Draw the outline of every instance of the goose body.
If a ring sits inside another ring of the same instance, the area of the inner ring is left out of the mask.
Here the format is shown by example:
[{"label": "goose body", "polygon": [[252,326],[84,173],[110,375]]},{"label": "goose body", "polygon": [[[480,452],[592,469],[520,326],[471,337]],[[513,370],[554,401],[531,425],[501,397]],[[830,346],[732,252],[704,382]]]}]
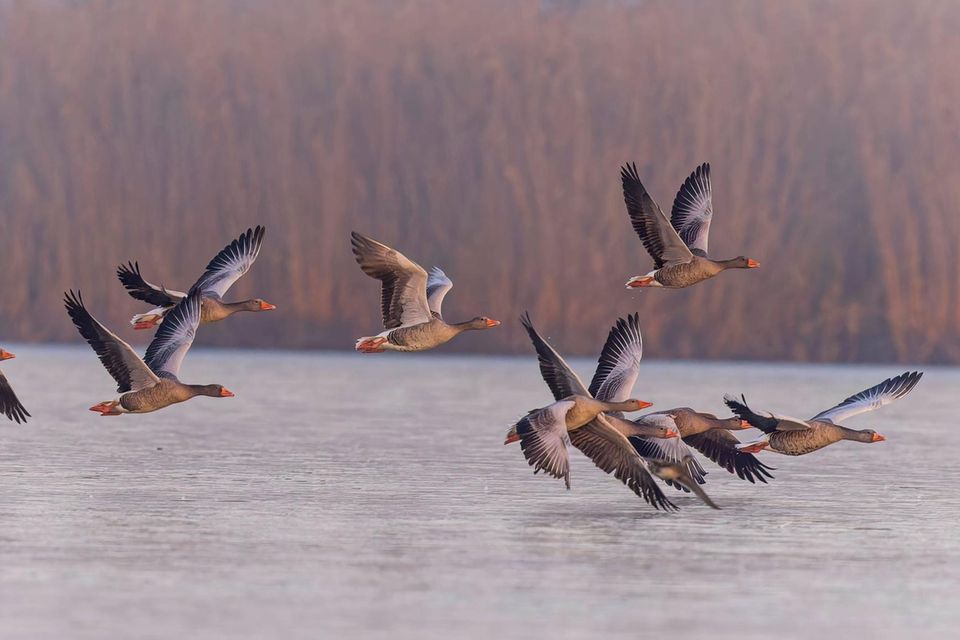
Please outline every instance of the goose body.
[{"label": "goose body", "polygon": [[411,352],[429,350],[445,344],[464,331],[488,329],[500,325],[498,321],[482,316],[466,322],[449,324],[442,317],[442,301],[454,284],[441,269],[434,267],[429,274],[419,265],[394,249],[356,232],[351,232],[352,250],[359,265],[367,275],[381,281],[381,308],[385,330],[377,335],[362,337],[357,340],[355,350],[365,353],[379,353],[385,351]]},{"label": "goose body", "polygon": [[684,288],[711,278],[730,268],[751,268],[759,264],[744,258],[738,258],[722,261],[716,261],[697,255],[693,255],[688,262],[665,265],[642,276],[631,277],[626,284],[627,288],[653,287]]},{"label": "goose body", "polygon": [[186,384],[178,379],[179,368],[193,341],[200,322],[201,292],[196,290],[175,306],[155,335],[142,359],[136,353],[133,348],[106,328],[87,311],[79,293],[65,293],[64,303],[68,314],[82,336],[91,346],[108,372],[118,384],[119,398],[99,403],[90,408],[103,416],[127,413],[149,413],[200,395],[212,397],[233,397],[232,393],[219,384],[200,385]]},{"label": "goose body", "polygon": [[864,442],[872,442],[881,441],[885,438],[877,434],[866,433],[820,421],[810,421],[808,429],[801,431],[778,431],[768,435],[767,444],[772,451],[786,455],[797,456],[813,452],[843,440],[850,440]]},{"label": "goose body", "polygon": [[569,399],[573,400],[574,404],[567,414],[568,428],[572,430],[583,426],[597,417],[600,413],[609,412],[635,411],[651,405],[644,401],[634,401],[628,400],[609,402],[599,400],[591,396],[573,395]]},{"label": "goose body", "polygon": [[696,169],[680,188],[675,199],[672,214],[669,221],[646,190],[639,178],[635,165],[625,165],[620,172],[625,202],[632,225],[655,264],[654,270],[642,276],[635,276],[626,281],[627,288],[653,287],[684,288],[711,278],[728,269],[759,267],[759,262],[742,256],[727,260],[712,260],[707,254],[709,231],[713,216],[709,163],[705,163]]},{"label": "goose body", "polygon": [[355,346],[356,350],[365,353],[374,353],[385,351],[414,352],[428,350],[445,344],[464,331],[485,329],[496,326],[500,323],[486,318],[480,318],[459,324],[448,324],[440,318],[433,317],[423,323],[386,330],[375,336],[358,338]]},{"label": "goose body", "polygon": [[[119,404],[114,406],[116,411],[122,413],[146,413],[158,410],[174,404],[184,402],[198,396],[221,397],[232,397],[233,394],[219,385],[197,385],[181,383],[178,379],[165,377],[159,379],[157,383],[149,387],[124,394],[119,398]],[[108,411],[102,415],[114,415]]]},{"label": "goose body", "polygon": [[[9,419],[17,423],[23,423],[27,422],[27,417],[31,417],[22,404],[4,374],[0,371],[0,412]],[[8,360],[15,358],[15,355],[3,349],[0,349],[0,361]]]},{"label": "goose body", "polygon": [[917,384],[922,376],[922,372],[905,372],[849,397],[837,405],[818,414],[809,420],[805,420],[771,414],[763,415],[751,410],[743,396],[739,399],[728,396],[724,401],[737,415],[765,433],[761,439],[738,446],[739,450],[753,453],[768,449],[777,453],[794,456],[804,455],[844,440],[866,443],[885,441],[885,437],[871,429],[854,430],[837,423],[861,413],[875,410],[908,394]]},{"label": "goose body", "polygon": [[[221,298],[235,282],[248,271],[258,256],[265,233],[265,227],[259,226],[248,230],[221,250],[210,262],[202,275],[189,291],[199,290],[201,294],[200,324],[222,321],[233,314],[243,311],[256,312],[274,310],[276,306],[258,298],[234,302],[226,302]],[[117,275],[131,297],[157,306],[147,312],[136,315],[130,320],[135,329],[148,329],[159,325],[178,303],[187,297],[186,293],[170,289],[150,283],[141,276],[138,261],[118,266]]]}]

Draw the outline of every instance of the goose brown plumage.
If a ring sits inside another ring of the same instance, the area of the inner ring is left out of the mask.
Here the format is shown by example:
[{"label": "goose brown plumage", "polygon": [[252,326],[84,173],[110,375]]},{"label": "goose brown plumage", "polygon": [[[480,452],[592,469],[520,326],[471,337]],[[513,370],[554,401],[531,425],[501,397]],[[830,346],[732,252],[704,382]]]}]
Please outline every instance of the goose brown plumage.
[{"label": "goose brown plumage", "polygon": [[870,443],[884,441],[885,437],[871,429],[854,430],[838,424],[838,422],[862,413],[875,410],[908,394],[918,384],[923,372],[905,372],[849,397],[837,405],[820,413],[808,420],[770,414],[765,416],[752,411],[743,396],[739,399],[727,395],[725,402],[735,414],[767,434],[759,440],[738,446],[741,451],[754,453],[767,449],[781,454],[795,456],[807,454],[843,440]]},{"label": "goose brown plumage", "polygon": [[[0,413],[4,414],[9,419],[19,424],[27,422],[27,417],[31,417],[22,404],[15,393],[4,374],[0,370]],[[0,361],[3,361],[15,358],[15,355],[1,348],[0,349]]]},{"label": "goose brown plumage", "polygon": [[[249,229],[221,250],[208,264],[204,272],[190,290],[200,289],[202,296],[200,323],[203,324],[220,321],[240,311],[257,312],[275,310],[276,306],[259,298],[233,302],[225,302],[222,297],[233,284],[248,271],[258,257],[266,229],[259,225],[253,229]],[[148,329],[159,325],[165,317],[188,294],[150,283],[142,277],[138,262],[130,262],[117,268],[117,276],[132,298],[157,306],[148,312],[136,315],[130,320],[135,329]]]},{"label": "goose brown plumage", "polygon": [[500,325],[499,321],[481,316],[466,322],[450,324],[444,321],[441,309],[443,299],[453,284],[440,268],[434,267],[429,274],[419,265],[394,249],[356,232],[351,232],[351,244],[356,260],[365,274],[381,281],[381,308],[385,330],[379,334],[358,339],[355,346],[356,350],[365,353],[378,353],[389,350],[407,352],[428,350],[446,343],[464,331],[488,329]]},{"label": "goose brown plumage", "polygon": [[644,275],[631,277],[626,284],[627,288],[656,287],[679,288],[691,286],[731,268],[756,268],[760,263],[744,256],[726,260],[712,260],[707,253],[709,232],[713,214],[709,163],[705,163],[696,169],[682,185],[676,196],[670,221],[666,218],[659,206],[651,197],[640,180],[635,164],[625,164],[620,171],[625,202],[632,225],[654,262],[654,270]]},{"label": "goose brown plumage", "polygon": [[79,291],[65,293],[64,302],[68,314],[82,336],[94,350],[105,368],[118,384],[118,392],[123,393],[118,399],[102,402],[90,408],[104,416],[121,415],[125,413],[148,413],[198,396],[221,397],[233,397],[232,393],[219,384],[198,385],[182,383],[177,376],[183,359],[193,342],[201,313],[201,293],[197,289],[172,309],[149,345],[144,358],[140,358],[131,346],[107,329],[87,311]]}]

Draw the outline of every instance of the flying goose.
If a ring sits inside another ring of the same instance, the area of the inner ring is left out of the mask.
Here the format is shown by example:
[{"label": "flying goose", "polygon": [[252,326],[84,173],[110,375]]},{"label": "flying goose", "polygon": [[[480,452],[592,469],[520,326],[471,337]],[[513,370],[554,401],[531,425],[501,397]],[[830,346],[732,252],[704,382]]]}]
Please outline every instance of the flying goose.
[{"label": "flying goose", "polygon": [[463,323],[449,324],[444,321],[441,311],[442,300],[454,284],[439,267],[434,267],[429,274],[419,265],[392,248],[356,232],[351,232],[351,240],[353,253],[363,272],[382,282],[381,307],[385,330],[377,335],[357,339],[355,350],[365,353],[379,353],[387,350],[398,351],[424,351],[440,346],[464,331],[486,329],[498,326],[501,322],[482,316]]},{"label": "flying goose", "polygon": [[119,399],[102,402],[90,408],[104,416],[120,415],[124,413],[148,413],[201,395],[212,397],[233,397],[232,393],[219,384],[197,385],[181,383],[177,376],[182,362],[193,341],[201,319],[202,293],[197,289],[180,302],[169,312],[148,347],[142,360],[131,346],[119,338],[100,323],[86,310],[79,291],[75,294],[72,290],[64,295],[64,303],[68,314],[82,336],[95,351],[103,365],[118,384]]},{"label": "flying goose", "polygon": [[655,287],[684,288],[710,278],[729,268],[755,268],[760,265],[757,261],[741,256],[733,259],[716,261],[708,258],[707,249],[709,232],[713,214],[709,164],[705,163],[696,169],[685,181],[676,195],[670,221],[666,217],[640,181],[635,164],[625,164],[621,170],[622,188],[627,209],[632,225],[654,262],[654,270],[642,276],[634,276],[627,281],[626,288]]},{"label": "flying goose", "polygon": [[[656,418],[668,418],[678,430],[683,443],[695,449],[729,472],[754,484],[756,479],[766,484],[766,478],[773,478],[769,471],[774,469],[759,461],[754,455],[737,449],[740,442],[730,431],[746,429],[752,427],[747,421],[737,418],[720,419],[711,413],[698,412],[686,406],[639,417],[636,422],[648,422]],[[634,442],[641,456],[652,458],[660,458],[675,462],[683,462],[689,454],[689,449],[681,449],[670,442],[661,442],[648,439]],[[687,468],[688,474],[700,484],[704,484],[706,472],[691,456]]]},{"label": "flying goose", "polygon": [[[642,342],[639,329],[639,320],[636,314],[625,320],[621,319],[612,327],[598,362],[596,373],[588,389],[558,353],[536,331],[527,313],[520,319],[537,352],[541,374],[557,401],[575,395],[579,397],[595,397],[598,401],[611,402],[623,401],[629,396],[637,378],[642,351]],[[637,454],[633,441],[638,438],[667,439],[676,438],[677,432],[673,424],[632,422],[623,418],[621,413],[610,411],[597,418],[601,424],[570,432],[568,440],[608,473],[614,472],[616,477],[655,508],[676,509],[675,505],[665,497],[647,468],[647,462]],[[587,439],[587,434],[593,435],[592,430],[607,433],[606,442],[598,442]],[[505,444],[515,441],[519,435],[512,430],[508,434]],[[622,460],[621,466],[614,466],[610,459],[614,454]]]},{"label": "flying goose", "polygon": [[[26,423],[27,419],[30,415],[19,400],[4,374],[0,370],[0,412],[7,416],[11,420],[17,423]],[[0,349],[0,361],[16,358],[15,355],[1,348]]]},{"label": "flying goose", "polygon": [[818,414],[809,420],[804,420],[771,414],[761,415],[751,410],[741,394],[741,401],[728,395],[724,401],[737,415],[765,433],[761,439],[738,446],[741,452],[756,453],[767,448],[778,453],[795,456],[807,454],[842,440],[870,443],[884,441],[885,437],[871,429],[854,430],[837,424],[854,416],[877,409],[906,395],[916,386],[922,376],[922,372],[905,372],[849,397],[837,405]]},{"label": "flying goose", "polygon": [[[202,292],[201,324],[220,321],[240,311],[256,312],[274,310],[276,306],[258,298],[235,302],[226,302],[221,298],[235,282],[248,271],[258,256],[265,233],[265,227],[258,226],[254,229],[249,229],[225,247],[210,261],[201,277],[190,290],[198,289]],[[130,320],[135,329],[147,329],[159,325],[176,304],[185,298],[188,294],[150,283],[142,277],[138,262],[130,262],[117,268],[117,276],[132,298],[157,306],[148,312],[136,315]]]}]

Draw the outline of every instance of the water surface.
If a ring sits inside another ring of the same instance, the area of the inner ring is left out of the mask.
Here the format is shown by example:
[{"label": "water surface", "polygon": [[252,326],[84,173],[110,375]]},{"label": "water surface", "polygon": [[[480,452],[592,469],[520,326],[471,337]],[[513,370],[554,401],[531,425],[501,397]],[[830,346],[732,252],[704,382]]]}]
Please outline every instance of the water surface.
[{"label": "water surface", "polygon": [[[960,503],[956,460],[960,431],[954,417],[960,370],[929,367],[921,384],[906,400],[850,421],[849,426],[877,428],[889,441],[871,445],[845,442],[801,458],[766,455],[777,479],[754,487],[708,462],[708,491],[724,510],[715,511],[677,493],[678,514],[658,513],[573,450],[572,491],[553,479],[533,475],[517,448],[501,445],[509,422],[549,399],[532,358],[333,354],[195,350],[184,364],[185,381],[222,383],[237,394],[235,399],[199,399],[151,415],[102,418],[85,409],[112,396],[113,385],[88,349],[5,345],[19,355],[2,367],[34,417],[28,425],[0,424],[0,621],[3,636],[23,638],[344,638],[635,638],[664,633],[689,638],[948,637],[960,622]],[[806,417],[905,368],[645,362],[636,394],[661,409],[686,405],[723,414],[722,393],[744,391],[753,405]],[[584,378],[592,373],[591,361],[573,361]]]}]

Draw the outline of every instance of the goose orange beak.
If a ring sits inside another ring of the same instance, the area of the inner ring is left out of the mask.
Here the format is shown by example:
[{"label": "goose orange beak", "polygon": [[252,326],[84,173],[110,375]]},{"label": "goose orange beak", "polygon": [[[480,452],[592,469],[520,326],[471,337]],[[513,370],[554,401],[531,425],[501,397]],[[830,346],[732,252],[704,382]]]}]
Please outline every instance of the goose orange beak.
[{"label": "goose orange beak", "polygon": [[236,395],[233,393],[225,388],[221,388],[220,393],[220,397],[233,397]]},{"label": "goose orange beak", "polygon": [[490,328],[493,327],[498,326],[502,323],[500,321],[492,319],[487,319],[486,322],[486,327]]},{"label": "goose orange beak", "polygon": [[747,420],[741,419],[740,422],[740,426],[742,429],[746,429],[751,427],[752,426]]},{"label": "goose orange beak", "polygon": [[271,304],[265,301],[261,301],[259,306],[260,310],[265,311],[272,310],[276,309],[276,305]]},{"label": "goose orange beak", "polygon": [[885,437],[880,434],[876,433],[875,432],[872,436],[871,442],[876,442],[885,441],[886,439]]},{"label": "goose orange beak", "polygon": [[0,361],[11,359],[17,357],[13,354],[5,350],[1,349],[0,350]]},{"label": "goose orange beak", "polygon": [[751,259],[747,259],[747,264],[748,268],[756,268],[760,266],[760,264],[758,261]]},{"label": "goose orange beak", "polygon": [[654,404],[646,401],[638,400],[639,408],[643,409],[654,406],[652,405]]},{"label": "goose orange beak", "polygon": [[669,428],[666,433],[666,438],[678,438],[680,434],[678,430],[674,428]]},{"label": "goose orange beak", "polygon": [[520,437],[515,433],[510,433],[506,438],[503,445],[507,445],[520,440]]}]

